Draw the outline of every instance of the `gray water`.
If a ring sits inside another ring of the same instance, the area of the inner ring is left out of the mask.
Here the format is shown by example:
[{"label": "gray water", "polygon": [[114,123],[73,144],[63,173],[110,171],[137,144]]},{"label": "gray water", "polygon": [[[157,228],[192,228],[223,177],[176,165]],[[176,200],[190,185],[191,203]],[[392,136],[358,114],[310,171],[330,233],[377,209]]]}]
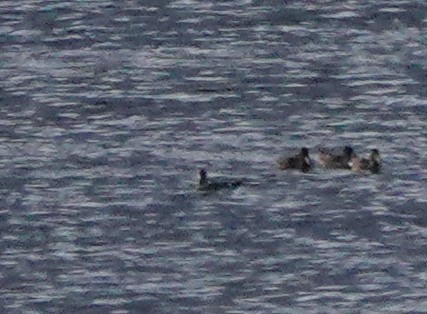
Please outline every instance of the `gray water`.
[{"label": "gray water", "polygon": [[[0,2],[0,234],[0,313],[369,313],[427,313],[427,8],[424,0],[298,1],[228,1],[166,0],[100,1],[4,0]],[[310,148],[314,161],[319,147],[336,148],[351,144],[359,154],[367,155],[372,147],[380,150],[385,168],[379,176],[317,169],[311,173],[279,172],[276,162],[281,156],[295,154],[302,145]],[[198,169],[205,167],[212,176],[244,179],[248,184],[238,189],[205,194],[195,191]]]}]

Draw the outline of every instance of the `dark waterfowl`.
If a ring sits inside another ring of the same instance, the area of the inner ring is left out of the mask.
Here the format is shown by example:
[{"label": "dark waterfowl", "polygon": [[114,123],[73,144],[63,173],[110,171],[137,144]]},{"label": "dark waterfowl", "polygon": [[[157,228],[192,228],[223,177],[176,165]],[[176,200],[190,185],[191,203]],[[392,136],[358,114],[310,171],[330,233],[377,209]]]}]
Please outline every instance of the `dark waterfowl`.
[{"label": "dark waterfowl", "polygon": [[305,147],[303,147],[300,152],[300,153],[294,156],[290,157],[286,157],[279,159],[278,163],[279,167],[280,170],[293,169],[297,169],[303,172],[308,172],[311,168],[311,164],[309,156],[308,149]]},{"label": "dark waterfowl", "polygon": [[320,151],[319,156],[319,163],[322,167],[330,169],[351,169],[350,163],[351,159],[357,157],[353,150],[354,149],[350,146],[345,146],[343,150],[343,154],[341,155],[335,155],[327,153]]},{"label": "dark waterfowl", "polygon": [[199,185],[197,189],[201,191],[215,191],[223,189],[233,189],[238,187],[242,185],[242,181],[241,180],[219,181],[214,181],[208,180],[207,175],[207,173],[205,169],[201,169],[199,173],[200,177],[199,181]]},{"label": "dark waterfowl", "polygon": [[378,149],[372,149],[369,158],[358,158],[356,157],[352,158],[350,164],[353,171],[360,172],[367,170],[374,174],[378,174],[380,172],[381,168],[381,163],[379,151]]}]

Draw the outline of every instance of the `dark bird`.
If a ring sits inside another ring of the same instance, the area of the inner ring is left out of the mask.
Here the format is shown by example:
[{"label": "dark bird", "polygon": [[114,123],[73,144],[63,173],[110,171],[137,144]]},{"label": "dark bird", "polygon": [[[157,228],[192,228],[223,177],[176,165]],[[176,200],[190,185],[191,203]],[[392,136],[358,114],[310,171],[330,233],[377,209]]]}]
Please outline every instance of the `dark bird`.
[{"label": "dark bird", "polygon": [[319,163],[322,167],[330,169],[351,169],[350,163],[351,159],[357,157],[353,150],[354,149],[350,146],[345,146],[343,150],[343,154],[341,155],[336,155],[324,152],[320,150],[319,155]]},{"label": "dark bird", "polygon": [[201,169],[199,172],[200,179],[199,180],[199,184],[197,189],[201,191],[215,191],[223,189],[233,189],[238,187],[242,185],[242,181],[240,180],[231,180],[227,181],[225,180],[221,181],[217,180],[208,180],[207,173],[205,169]]},{"label": "dark bird", "polygon": [[358,158],[356,157],[352,158],[350,163],[352,170],[356,171],[357,172],[361,172],[365,170],[369,170],[370,172],[374,174],[378,174],[380,172],[381,168],[381,160],[380,156],[379,151],[378,149],[372,149],[369,158]]},{"label": "dark bird", "polygon": [[297,169],[305,173],[309,171],[311,168],[311,161],[310,161],[308,149],[306,147],[302,147],[300,153],[294,156],[281,158],[278,162],[279,168],[280,170],[293,169]]}]

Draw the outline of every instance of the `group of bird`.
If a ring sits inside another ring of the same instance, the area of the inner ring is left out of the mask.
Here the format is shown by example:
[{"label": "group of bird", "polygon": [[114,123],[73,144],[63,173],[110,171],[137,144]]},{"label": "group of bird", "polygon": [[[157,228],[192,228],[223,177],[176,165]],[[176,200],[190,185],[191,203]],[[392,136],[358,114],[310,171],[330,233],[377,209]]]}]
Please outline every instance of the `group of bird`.
[{"label": "group of bird", "polygon": [[[345,146],[341,154],[334,154],[323,150],[319,150],[318,162],[320,166],[326,169],[343,169],[352,170],[356,172],[369,172],[373,174],[378,174],[381,169],[381,164],[379,150],[377,149],[372,149],[368,158],[364,158],[358,157],[351,146]],[[282,158],[278,160],[278,166],[280,170],[294,169],[306,173],[313,169],[313,164],[309,156],[309,148],[303,147],[297,155]],[[198,190],[203,191],[214,191],[222,189],[229,189],[236,188],[244,183],[240,180],[222,181],[208,180],[206,169],[199,170],[200,179],[199,180]]]}]

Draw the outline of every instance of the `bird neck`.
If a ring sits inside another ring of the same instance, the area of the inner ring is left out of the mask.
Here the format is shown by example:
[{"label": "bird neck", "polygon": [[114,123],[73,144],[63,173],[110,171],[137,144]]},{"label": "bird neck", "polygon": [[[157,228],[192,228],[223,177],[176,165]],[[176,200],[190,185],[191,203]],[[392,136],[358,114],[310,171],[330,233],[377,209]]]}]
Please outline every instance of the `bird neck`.
[{"label": "bird neck", "polygon": [[206,185],[208,181],[207,182],[207,177],[206,175],[202,175],[200,176],[199,185],[203,186],[201,185]]}]

